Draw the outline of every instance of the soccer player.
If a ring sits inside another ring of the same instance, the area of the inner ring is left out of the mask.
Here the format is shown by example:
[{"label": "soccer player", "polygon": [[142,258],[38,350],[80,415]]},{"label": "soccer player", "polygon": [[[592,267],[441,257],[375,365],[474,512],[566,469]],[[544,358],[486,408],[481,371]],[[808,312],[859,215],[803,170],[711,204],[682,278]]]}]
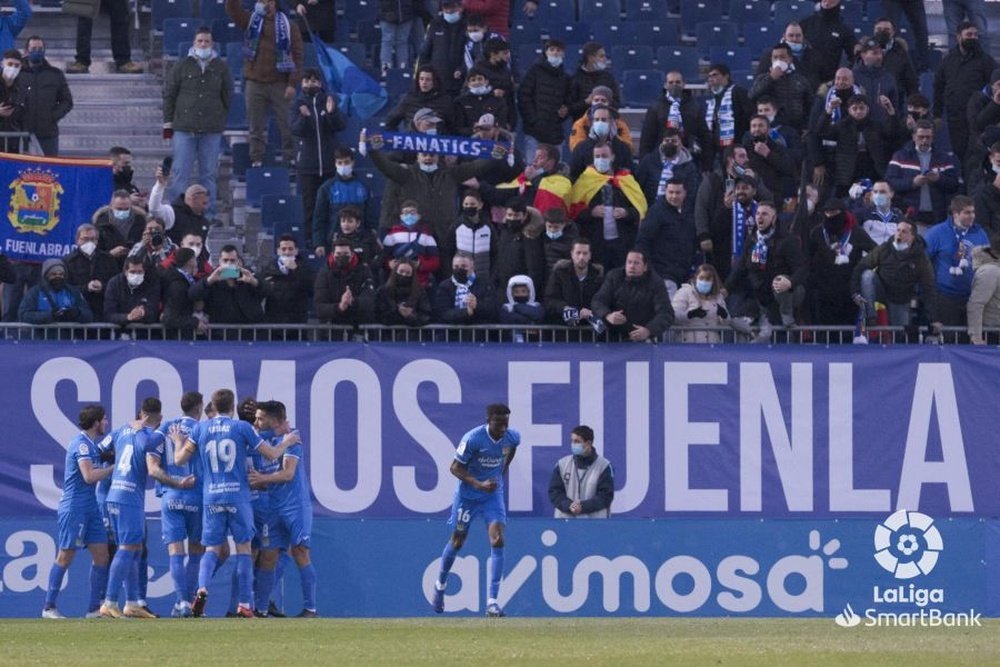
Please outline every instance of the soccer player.
[{"label": "soccer player", "polygon": [[[251,473],[251,482],[267,483],[270,487],[271,504],[278,516],[280,529],[291,548],[291,554],[299,569],[303,599],[303,610],[296,616],[302,618],[313,618],[317,617],[316,598],[316,572],[311,562],[310,543],[312,523],[312,505],[304,467],[302,463],[303,449],[301,444],[294,444],[282,456],[280,470],[267,474]],[[258,404],[258,415],[264,414],[275,426],[275,439],[291,430],[287,420],[285,405],[275,400],[264,404]]]},{"label": "soccer player", "polygon": [[97,617],[100,596],[107,583],[109,558],[105,532],[94,491],[95,484],[111,475],[112,468],[99,468],[97,441],[107,431],[108,423],[104,408],[99,405],[87,405],[79,412],[78,425],[81,431],[71,442],[67,450],[64,477],[63,493],[57,510],[59,550],[49,574],[48,588],[41,617],[48,619],[66,618],[56,609],[56,601],[66,572],[75,557],[76,550],[85,546],[90,552],[92,560],[90,575],[90,600],[87,617]]},{"label": "soccer player", "polygon": [[448,574],[458,553],[466,539],[470,522],[480,513],[487,524],[491,549],[487,565],[488,583],[486,616],[501,617],[505,615],[497,601],[500,582],[503,570],[504,529],[506,524],[506,513],[503,497],[503,480],[520,442],[519,432],[508,428],[510,410],[506,405],[498,403],[487,406],[487,423],[466,433],[458,445],[450,470],[460,481],[454,497],[452,512],[448,523],[454,530],[442,554],[440,571],[436,582],[432,605],[435,612],[444,612],[444,598]]},{"label": "soccer player", "polygon": [[[270,596],[276,582],[276,566],[282,549],[287,548],[287,535],[280,527],[278,515],[273,505],[271,492],[266,481],[260,481],[258,473],[266,476],[281,469],[281,459],[269,460],[257,450],[251,456],[252,468],[249,474],[255,533],[252,543],[254,568],[254,591],[255,613],[259,617],[268,616]],[[273,445],[281,440],[284,434],[276,434],[284,414],[277,409],[278,403],[269,401],[254,403],[254,425],[262,439]]]},{"label": "soccer player", "polygon": [[[163,436],[155,430],[161,424],[161,402],[155,398],[145,398],[137,419],[126,426],[117,430],[112,444],[115,455],[111,486],[107,498],[107,510],[112,522],[118,545],[110,570],[105,600],[100,609],[100,616],[112,618],[156,618],[140,604],[139,577],[138,565],[145,536],[145,490],[147,478],[151,477],[161,484],[177,489],[190,489],[196,480],[192,474],[179,479],[170,476],[161,466],[165,445]],[[126,602],[123,610],[118,605],[118,591],[124,581]]]},{"label": "soccer player", "polygon": [[[174,465],[174,444],[167,437],[172,426],[176,424],[184,438],[188,438],[200,419],[204,403],[202,393],[192,391],[182,395],[180,405],[183,416],[163,423],[157,430],[165,440],[165,467],[168,474],[180,478],[192,475],[197,479],[192,489],[181,490],[157,483],[156,491],[161,500],[161,522],[163,542],[167,545],[171,577],[175,590],[176,599],[171,615],[175,617],[186,617],[191,615],[190,601],[194,596],[200,562],[205,549],[201,542],[202,534],[202,502],[200,460],[196,458],[183,466]],[[185,539],[187,539],[187,549],[185,554]]]},{"label": "soccer player", "polygon": [[237,614],[242,617],[254,617],[251,605],[253,581],[251,550],[251,542],[254,532],[246,461],[252,451],[258,450],[269,460],[279,459],[287,448],[299,440],[296,434],[287,435],[277,447],[262,440],[250,424],[234,418],[235,396],[231,390],[221,389],[213,393],[212,401],[218,413],[215,418],[198,424],[190,435],[185,438],[178,427],[171,429],[170,436],[175,445],[175,465],[185,465],[196,452],[202,461],[203,527],[202,542],[207,548],[200,565],[198,587],[192,606],[192,615],[199,617],[203,615],[207,599],[207,588],[220,555],[227,533],[231,534],[236,544],[236,562],[239,585],[239,603]]}]

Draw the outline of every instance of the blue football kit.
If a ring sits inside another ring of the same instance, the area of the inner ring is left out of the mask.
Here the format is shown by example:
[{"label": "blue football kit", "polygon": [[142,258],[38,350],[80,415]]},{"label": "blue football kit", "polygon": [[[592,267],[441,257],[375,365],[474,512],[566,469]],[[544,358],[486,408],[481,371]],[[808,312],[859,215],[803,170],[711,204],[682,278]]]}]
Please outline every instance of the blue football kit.
[{"label": "blue football kit", "polygon": [[201,458],[195,455],[184,465],[175,465],[175,446],[168,434],[175,423],[184,437],[189,438],[199,422],[191,417],[185,416],[163,423],[157,431],[164,437],[165,445],[163,467],[166,473],[177,479],[182,479],[192,475],[196,477],[196,485],[190,489],[176,489],[157,482],[156,493],[161,502],[161,526],[163,543],[168,544],[182,541],[186,538],[200,542],[202,538],[202,517]]},{"label": "blue football kit", "polygon": [[460,480],[455,493],[449,524],[459,531],[466,531],[470,522],[477,516],[481,514],[486,523],[506,523],[506,514],[503,496],[503,473],[506,460],[506,451],[517,447],[520,443],[520,436],[518,432],[509,428],[499,440],[494,440],[489,434],[487,425],[482,425],[465,434],[456,449],[455,459],[465,466],[473,477],[482,482],[496,479],[497,485],[494,491],[481,491]]}]

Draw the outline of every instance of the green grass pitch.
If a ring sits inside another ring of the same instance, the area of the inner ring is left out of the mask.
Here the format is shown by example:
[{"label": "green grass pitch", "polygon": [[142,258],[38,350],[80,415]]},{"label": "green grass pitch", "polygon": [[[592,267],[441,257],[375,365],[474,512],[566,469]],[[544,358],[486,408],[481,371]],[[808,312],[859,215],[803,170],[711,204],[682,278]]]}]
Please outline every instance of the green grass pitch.
[{"label": "green grass pitch", "polygon": [[207,665],[230,664],[277,665],[466,665],[535,664],[547,666],[588,664],[627,667],[634,665],[764,665],[848,665],[852,666],[1000,665],[1000,620],[984,620],[981,628],[841,628],[830,619],[612,619],[446,618],[416,619],[270,619],[236,620],[213,619],[109,620],[13,620],[0,622],[0,665],[81,665],[146,664]]}]

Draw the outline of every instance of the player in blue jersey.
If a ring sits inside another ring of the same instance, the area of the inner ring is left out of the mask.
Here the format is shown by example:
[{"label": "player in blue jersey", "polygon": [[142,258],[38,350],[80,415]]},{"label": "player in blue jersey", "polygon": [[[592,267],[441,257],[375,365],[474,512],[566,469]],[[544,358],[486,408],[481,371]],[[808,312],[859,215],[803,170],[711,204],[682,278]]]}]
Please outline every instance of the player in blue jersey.
[{"label": "player in blue jersey", "polygon": [[161,522],[163,542],[167,545],[171,579],[174,586],[176,599],[171,615],[175,617],[191,616],[191,600],[194,596],[201,559],[205,550],[202,544],[202,494],[200,484],[200,460],[196,458],[183,466],[174,465],[173,441],[165,438],[175,423],[184,437],[188,437],[200,420],[204,401],[201,393],[192,391],[182,395],[180,405],[183,416],[163,423],[157,430],[165,439],[165,453],[164,462],[167,474],[180,478],[192,475],[197,479],[194,487],[186,490],[176,489],[158,483],[156,491],[161,501]]},{"label": "player in blue jersey", "polygon": [[[164,436],[155,430],[162,421],[160,400],[147,397],[143,402],[138,418],[128,425],[117,430],[112,444],[115,456],[111,487],[107,497],[107,510],[112,522],[118,545],[110,570],[105,600],[100,609],[101,616],[112,618],[156,618],[140,602],[138,563],[145,537],[145,493],[147,478],[151,477],[162,485],[178,489],[191,489],[196,479],[192,474],[175,478],[168,474],[161,465],[165,447]],[[118,592],[124,582],[126,603],[122,610],[118,605]]]},{"label": "player in blue jersey", "polygon": [[56,602],[66,571],[74,559],[77,549],[85,547],[90,551],[92,562],[90,574],[90,600],[87,616],[92,617],[97,614],[101,593],[107,583],[109,558],[106,539],[94,491],[94,485],[111,474],[111,469],[99,467],[97,442],[109,428],[104,408],[99,405],[87,405],[79,412],[78,425],[81,430],[68,445],[65,466],[63,492],[58,508],[58,552],[49,574],[48,587],[42,614],[45,619],[60,619],[65,617],[57,610]]},{"label": "player in blue jersey", "polygon": [[[299,569],[303,598],[303,610],[296,616],[304,618],[316,618],[316,572],[311,562],[310,545],[312,522],[312,507],[308,484],[305,477],[305,469],[302,463],[303,449],[300,443],[289,447],[282,457],[280,469],[275,472],[265,473],[256,471],[251,473],[251,482],[269,485],[272,508],[279,520],[279,533],[286,542],[291,545],[291,554]],[[274,428],[275,438],[279,438],[291,430],[287,420],[285,405],[276,401],[258,404],[258,419]]]},{"label": "player in blue jersey", "polygon": [[234,419],[235,396],[231,390],[221,389],[213,393],[212,401],[219,415],[211,420],[199,423],[189,437],[184,437],[176,426],[169,434],[175,445],[175,465],[185,465],[196,452],[201,459],[203,504],[203,528],[202,541],[206,548],[199,571],[198,589],[191,607],[194,616],[203,616],[207,598],[207,589],[227,534],[231,534],[236,544],[236,562],[239,584],[239,603],[237,614],[242,617],[253,617],[251,598],[253,585],[251,542],[254,532],[249,482],[247,476],[247,460],[254,449],[270,460],[279,459],[288,447],[298,441],[297,436],[287,435],[276,447],[264,441],[248,423]]},{"label": "player in blue jersey", "polygon": [[487,406],[487,423],[466,433],[459,444],[450,469],[452,474],[460,480],[454,499],[449,525],[453,526],[453,532],[442,553],[440,572],[436,581],[432,603],[435,613],[444,612],[445,592],[448,574],[460,549],[466,540],[469,524],[480,514],[487,523],[491,550],[487,564],[488,582],[486,615],[490,617],[503,617],[504,613],[497,600],[503,569],[506,511],[503,497],[504,477],[520,443],[520,434],[516,431],[508,428],[510,411],[506,405],[497,403]]}]

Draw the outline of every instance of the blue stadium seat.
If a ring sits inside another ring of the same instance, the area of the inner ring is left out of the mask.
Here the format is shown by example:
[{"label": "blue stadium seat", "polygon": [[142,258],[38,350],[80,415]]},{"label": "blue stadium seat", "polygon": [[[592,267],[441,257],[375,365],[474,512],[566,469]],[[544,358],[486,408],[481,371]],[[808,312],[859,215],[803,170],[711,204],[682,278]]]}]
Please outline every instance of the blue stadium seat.
[{"label": "blue stadium seat", "polygon": [[633,69],[642,69],[646,68],[653,62],[655,55],[653,47],[640,45],[618,45],[611,48],[611,58],[613,66],[616,71],[621,71]]},{"label": "blue stadium seat", "polygon": [[660,19],[662,20],[634,24],[636,33],[636,39],[628,43],[644,44],[660,46],[678,46],[682,45],[680,21],[676,19]]},{"label": "blue stadium seat", "polygon": [[[295,228],[302,229],[304,217],[302,199],[300,195],[282,194],[268,194],[260,197],[261,217],[261,226],[266,229],[274,230],[276,238],[278,234],[277,228],[279,224],[287,228]],[[247,194],[248,200],[250,196],[250,174],[253,169],[248,172]],[[278,168],[256,168],[273,172]],[[287,188],[287,177],[284,182]]]},{"label": "blue stadium seat", "polygon": [[303,55],[304,67],[319,68],[319,63],[315,45],[311,43],[303,43],[303,49],[304,53]]},{"label": "blue stadium seat", "polygon": [[377,169],[356,169],[355,173],[358,179],[362,181],[373,195],[380,196],[386,184],[386,177]]},{"label": "blue stadium seat", "polygon": [[663,91],[664,72],[660,70],[654,69],[645,69],[641,70],[627,70],[622,75],[622,96],[625,106],[642,108],[650,106],[655,103]]},{"label": "blue stadium seat", "polygon": [[742,69],[749,69],[749,66],[757,55],[751,52],[747,47],[735,46],[731,47],[717,46],[712,46],[709,51],[709,62],[714,64],[717,63],[723,63],[729,66],[731,70]]},{"label": "blue stadium seat", "polygon": [[729,0],[681,0],[681,25],[685,35],[695,36],[698,23],[720,20],[723,15],[727,13]]},{"label": "blue stadium seat", "polygon": [[734,23],[742,30],[743,24],[764,21],[769,21],[771,10],[770,2],[767,0],[733,0],[730,7],[729,20]]},{"label": "blue stadium seat", "polygon": [[237,26],[235,22],[229,20],[230,19],[215,19],[211,25],[213,41],[226,43],[233,42],[242,42],[244,38],[244,31]]},{"label": "blue stadium seat", "polygon": [[933,70],[928,72],[925,72],[919,75],[919,90],[933,105],[934,99],[933,90],[934,74]]},{"label": "blue stadium seat", "polygon": [[151,5],[151,13],[153,28],[157,31],[162,31],[164,20],[172,18],[188,18],[193,16],[193,12],[191,0],[152,0]]},{"label": "blue stadium seat", "polygon": [[593,26],[602,23],[618,23],[621,18],[621,8],[619,0],[579,0],[578,11],[579,9],[579,20],[590,22]]},{"label": "blue stadium seat", "polygon": [[[277,247],[280,237],[288,233],[295,238],[297,247],[301,250],[307,250],[304,222],[293,223],[278,220],[274,225],[273,232],[275,247]],[[301,198],[295,195],[295,198],[300,200],[299,206],[301,212]]]},{"label": "blue stadium seat", "polygon": [[225,11],[225,0],[200,0],[200,17],[204,25],[210,25],[213,20],[220,19],[228,19],[227,15]]},{"label": "blue stadium seat", "polygon": [[246,171],[250,168],[249,145],[246,141],[232,144],[231,148],[232,160],[232,171],[234,176],[241,182],[246,180]]},{"label": "blue stadium seat", "polygon": [[731,72],[731,82],[736,85],[749,89],[753,82],[754,76],[753,70],[749,69],[743,69],[737,70],[733,69]]},{"label": "blue stadium seat", "polygon": [[359,22],[365,21],[368,22],[373,22],[377,20],[379,6],[379,0],[355,0],[349,3],[348,2],[350,15],[353,19]]},{"label": "blue stadium seat", "polygon": [[844,23],[853,28],[864,28],[870,35],[872,30],[864,16],[864,9],[861,2],[856,0],[853,2],[843,2],[840,4],[841,8],[841,15]]},{"label": "blue stadium seat", "polygon": [[241,93],[235,91],[231,99],[226,124],[226,130],[232,131],[237,130],[246,130],[248,127],[246,113],[245,96]]},{"label": "blue stadium seat", "polygon": [[335,42],[340,43],[354,40],[355,38],[356,22],[343,19],[338,19],[335,28]]},{"label": "blue stadium seat", "polygon": [[757,22],[753,23],[749,23],[743,26],[744,34],[744,46],[749,49],[756,59],[759,54],[779,41],[784,30],[783,25],[780,29],[776,23],[768,22]]},{"label": "blue stadium seat", "polygon": [[392,69],[384,81],[384,86],[392,99],[398,98],[410,91],[412,87],[413,79],[412,72],[408,70]]},{"label": "blue stadium seat", "polygon": [[337,49],[342,53],[356,65],[363,68],[367,67],[367,53],[364,45],[358,43],[350,42],[338,45]]},{"label": "blue stadium seat", "polygon": [[939,49],[931,48],[928,52],[928,65],[931,72],[936,71],[940,65],[945,55],[945,52]]},{"label": "blue stadium seat", "polygon": [[[886,15],[881,0],[866,0],[865,6],[866,8],[865,14],[869,22],[873,24],[877,19]],[[901,21],[906,21],[904,13],[901,17]]]},{"label": "blue stadium seat", "polygon": [[337,139],[339,144],[357,151],[358,142],[361,129],[367,127],[373,127],[379,124],[373,119],[362,119],[355,116],[348,116],[346,119],[345,128],[337,134]]},{"label": "blue stadium seat", "polygon": [[[246,202],[248,206],[260,207],[264,195],[282,195],[286,196],[290,194],[289,179],[289,169],[282,167],[261,166],[263,167],[250,167],[246,173],[247,184],[246,191]],[[301,203],[298,208],[301,210]]]},{"label": "blue stadium seat", "polygon": [[704,52],[714,46],[734,46],[738,45],[738,31],[737,27],[734,23],[723,21],[708,21],[698,23],[696,30],[696,45]]},{"label": "blue stadium seat", "polygon": [[687,82],[701,80],[699,58],[697,47],[684,47],[662,46],[657,49],[657,67],[664,72],[674,70],[681,72]]},{"label": "blue stadium seat", "polygon": [[663,17],[664,13],[663,3],[658,0],[626,0],[625,5],[625,18],[626,22],[657,20]]},{"label": "blue stadium seat", "polygon": [[566,43],[565,58],[564,65],[571,73],[576,70],[573,69],[578,65],[582,58],[582,53],[583,43]]},{"label": "blue stadium seat", "polygon": [[581,44],[591,39],[591,31],[589,22],[555,22],[548,25],[548,30],[543,29],[543,33],[547,34],[548,37],[562,40],[565,44],[576,43]]},{"label": "blue stadium seat", "polygon": [[230,42],[225,45],[225,56],[232,76],[235,82],[241,82],[243,75],[243,60],[242,42]]},{"label": "blue stadium seat", "polygon": [[186,41],[189,45],[193,44],[194,37],[196,29],[200,26],[200,20],[196,18],[169,18],[164,21],[163,26],[163,45],[174,45]]},{"label": "blue stadium seat", "polygon": [[543,51],[543,47],[540,42],[537,44],[524,44],[517,46],[513,57],[513,61],[512,65],[522,78],[527,71],[539,58]]},{"label": "blue stadium seat", "polygon": [[576,13],[575,0],[539,0],[536,20],[540,20],[543,24],[544,30],[544,24],[562,22],[572,22],[576,20]]},{"label": "blue stadium seat", "polygon": [[[177,59],[182,59],[186,57],[193,45],[191,41],[182,41],[177,44],[176,55]],[[165,47],[164,52],[164,57],[167,57],[167,51]],[[220,45],[214,44],[214,48],[219,49]],[[222,48],[226,47],[223,43]]]},{"label": "blue stadium seat", "polygon": [[537,20],[525,20],[516,22],[512,25],[510,34],[511,40],[511,44],[517,46],[542,44],[542,26],[541,21]]},{"label": "blue stadium seat", "polygon": [[787,23],[793,20],[800,21],[814,12],[814,4],[796,0],[792,1],[777,1],[774,5],[774,16],[773,23],[778,35],[782,34]]}]

